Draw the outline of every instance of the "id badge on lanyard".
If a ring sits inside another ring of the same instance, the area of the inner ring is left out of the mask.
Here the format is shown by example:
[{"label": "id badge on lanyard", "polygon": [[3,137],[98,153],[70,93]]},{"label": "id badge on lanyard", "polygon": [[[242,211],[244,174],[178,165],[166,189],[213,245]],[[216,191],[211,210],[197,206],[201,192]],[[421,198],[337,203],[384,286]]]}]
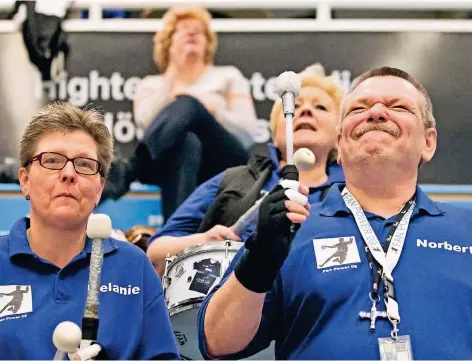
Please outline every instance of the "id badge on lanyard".
[{"label": "id badge on lanyard", "polygon": [[400,360],[413,360],[412,350],[411,345],[410,336],[406,335],[401,335],[403,336],[398,336],[394,339],[390,337],[379,338],[378,340],[380,356],[380,360],[393,360],[391,361]]},{"label": "id badge on lanyard", "polygon": [[[411,215],[412,215],[415,205],[414,197],[403,206],[394,223],[390,229],[385,244],[385,250],[382,246],[379,241],[359,204],[346,187],[342,191],[343,200],[352,213],[358,228],[363,238],[366,252],[370,268],[374,271],[373,264],[376,263],[378,267],[376,272],[373,271],[373,278],[372,291],[368,294],[372,304],[370,312],[359,312],[359,318],[371,320],[370,331],[374,333],[376,318],[388,318],[392,326],[391,337],[378,338],[378,342],[381,360],[413,360],[411,343],[409,335],[398,335],[399,330],[397,327],[400,321],[400,317],[398,303],[395,296],[393,278],[392,274],[395,267],[399,260],[403,247]],[[380,300],[378,293],[378,286],[382,280],[384,287],[384,298],[386,307],[386,311],[377,311],[376,305]]]}]

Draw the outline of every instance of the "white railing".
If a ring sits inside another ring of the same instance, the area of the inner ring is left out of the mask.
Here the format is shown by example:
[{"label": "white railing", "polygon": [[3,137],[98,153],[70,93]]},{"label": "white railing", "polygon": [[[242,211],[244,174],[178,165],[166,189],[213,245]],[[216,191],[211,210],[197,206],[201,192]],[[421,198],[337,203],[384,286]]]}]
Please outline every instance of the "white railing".
[{"label": "white railing", "polygon": [[368,9],[373,10],[386,9],[397,10],[401,9],[406,10],[449,10],[472,9],[472,1],[468,0],[261,0],[257,1],[251,0],[76,0],[72,6],[75,8],[83,8],[97,6],[104,8],[123,8],[128,9],[151,8],[167,8],[174,5],[181,4],[189,5],[194,4],[217,9],[295,9],[299,8],[310,9],[316,9],[320,7],[324,7],[332,9]]},{"label": "white railing", "polygon": [[[472,10],[472,0],[261,0],[257,1],[253,0],[70,0],[70,7],[74,9],[87,9],[94,13],[98,10],[107,9],[144,9],[149,8],[164,9],[177,5],[198,5],[206,7],[210,9],[315,9],[319,11],[346,9],[385,10]],[[14,5],[15,0],[0,0],[0,9],[9,9]],[[97,13],[96,16],[101,16],[101,13]],[[61,0],[49,0],[52,2]]]},{"label": "white railing", "polygon": [[[472,0],[80,0],[70,1],[72,9],[89,9],[89,19],[69,19],[64,22],[64,30],[69,31],[151,32],[161,29],[161,21],[157,19],[102,19],[102,9],[165,9],[177,5],[199,5],[211,9],[316,9],[317,19],[282,19],[278,18],[258,19],[215,19],[212,23],[213,29],[218,32],[322,32],[361,31],[380,32],[403,31],[450,32],[472,32],[472,21],[465,19],[353,19],[346,18],[338,19],[332,19],[332,10],[349,9],[356,10],[420,10],[424,11],[453,10],[472,10]],[[0,32],[9,32],[18,30],[18,25],[10,21],[0,21]],[[14,0],[0,0],[0,9],[7,10],[13,8]]]}]

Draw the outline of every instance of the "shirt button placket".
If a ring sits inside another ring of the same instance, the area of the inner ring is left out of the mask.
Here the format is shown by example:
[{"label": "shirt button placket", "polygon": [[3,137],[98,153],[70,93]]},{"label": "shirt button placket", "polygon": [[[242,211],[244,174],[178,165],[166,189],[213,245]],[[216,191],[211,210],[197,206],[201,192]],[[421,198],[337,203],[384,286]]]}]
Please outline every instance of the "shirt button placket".
[{"label": "shirt button placket", "polygon": [[61,302],[61,303],[68,302],[70,298],[70,297],[67,291],[66,274],[63,269],[58,272],[56,279],[55,288],[55,300]]}]

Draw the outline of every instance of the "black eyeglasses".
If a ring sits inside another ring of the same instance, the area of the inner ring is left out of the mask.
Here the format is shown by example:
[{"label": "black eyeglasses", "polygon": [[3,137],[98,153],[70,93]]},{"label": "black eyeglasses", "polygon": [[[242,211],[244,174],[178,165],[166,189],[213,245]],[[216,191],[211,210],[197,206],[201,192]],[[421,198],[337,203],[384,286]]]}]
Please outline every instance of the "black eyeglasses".
[{"label": "black eyeglasses", "polygon": [[78,174],[87,175],[94,175],[101,171],[101,164],[96,160],[91,158],[83,157],[69,158],[63,154],[52,152],[43,152],[31,158],[28,164],[38,160],[41,166],[47,169],[54,170],[62,170],[66,165],[70,161],[71,161],[75,170]]}]

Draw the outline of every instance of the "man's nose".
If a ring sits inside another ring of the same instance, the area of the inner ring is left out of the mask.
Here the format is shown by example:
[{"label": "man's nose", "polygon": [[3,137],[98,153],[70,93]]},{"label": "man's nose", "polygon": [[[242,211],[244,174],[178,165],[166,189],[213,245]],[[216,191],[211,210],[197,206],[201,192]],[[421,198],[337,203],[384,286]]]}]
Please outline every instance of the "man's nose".
[{"label": "man's nose", "polygon": [[387,109],[385,105],[379,103],[375,103],[369,110],[369,116],[368,121],[382,121],[382,122],[387,120]]}]

